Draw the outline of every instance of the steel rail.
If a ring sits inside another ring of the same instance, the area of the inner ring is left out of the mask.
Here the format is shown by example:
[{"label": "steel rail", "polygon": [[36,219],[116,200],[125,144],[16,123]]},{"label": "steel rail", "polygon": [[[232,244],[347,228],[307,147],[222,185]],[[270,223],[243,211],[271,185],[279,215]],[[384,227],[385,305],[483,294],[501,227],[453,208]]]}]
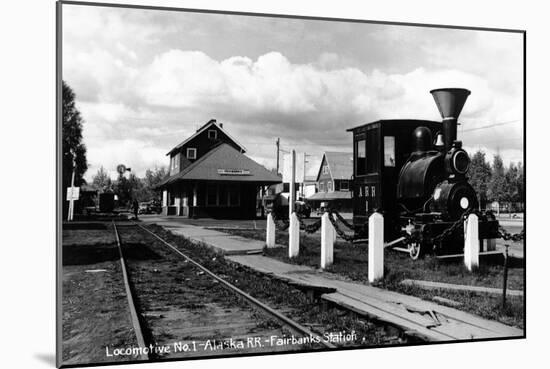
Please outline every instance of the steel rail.
[{"label": "steel rail", "polygon": [[[139,319],[135,305],[129,282],[129,280],[125,262],[122,250],[120,239],[116,225],[113,220],[112,223],[114,229],[116,241],[119,253],[122,271],[125,287],[131,318],[132,323],[136,337],[139,348],[147,348],[144,337],[142,331]],[[142,352],[139,354],[139,358],[143,360],[149,360],[149,354]]]},{"label": "steel rail", "polygon": [[325,342],[321,336],[313,332],[312,331],[273,309],[227,281],[220,277],[185,254],[168,242],[153,232],[137,223],[131,222],[135,225],[149,233],[188,261],[216,280],[254,305],[262,309],[284,323],[295,331],[301,334],[316,338],[320,344],[328,348],[334,349],[336,346],[329,342]]}]

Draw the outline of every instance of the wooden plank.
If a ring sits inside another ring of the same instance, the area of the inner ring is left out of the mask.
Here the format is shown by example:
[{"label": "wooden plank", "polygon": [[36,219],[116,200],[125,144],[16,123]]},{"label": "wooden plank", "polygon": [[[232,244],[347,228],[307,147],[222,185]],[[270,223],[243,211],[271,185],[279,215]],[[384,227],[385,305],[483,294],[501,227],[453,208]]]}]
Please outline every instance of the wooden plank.
[{"label": "wooden plank", "polygon": [[[463,258],[465,254],[461,253],[460,254],[440,255],[436,256],[436,259],[448,259]],[[484,252],[479,252],[479,257],[486,256],[499,255],[503,255],[503,251],[486,251]]]},{"label": "wooden plank", "polygon": [[429,341],[446,341],[453,340],[454,338],[427,328],[422,324],[418,324],[413,321],[405,319],[398,315],[391,314],[383,309],[357,301],[339,293],[333,293],[331,294],[325,294],[320,297],[325,300],[337,304],[357,313],[361,315],[366,315],[373,318],[390,323],[397,326],[406,331],[411,331],[415,332],[415,335]]},{"label": "wooden plank", "polygon": [[[453,284],[437,282],[421,280],[417,280],[405,279],[399,283],[406,285],[411,285],[416,286],[427,289],[445,289],[449,290],[470,291],[483,293],[496,294],[502,294],[502,288],[492,288],[480,286],[462,285]],[[517,290],[507,290],[506,294],[510,296],[523,296],[523,291]]]},{"label": "wooden plank", "polygon": [[445,304],[450,305],[454,307],[459,307],[463,305],[462,303],[457,301],[445,298],[439,296],[435,296],[431,299],[436,302]]},{"label": "wooden plank", "polygon": [[[410,324],[415,324],[417,328],[409,328],[413,330],[430,325],[432,321],[420,314],[409,313],[406,307],[425,312],[430,311],[435,312],[436,316],[446,323],[441,326],[431,329],[453,339],[491,338],[500,337],[523,336],[523,330],[492,321],[449,307],[441,305],[415,297],[362,284],[356,282],[344,281],[334,274],[318,272],[314,268],[288,264],[263,256],[254,255],[229,257],[229,259],[245,265],[256,270],[267,272],[280,279],[305,286],[322,286],[336,289],[338,293],[349,298],[346,302],[350,310],[352,306],[361,306],[365,313],[369,310],[380,319],[399,326],[408,319]],[[370,306],[367,310],[365,305]]]}]

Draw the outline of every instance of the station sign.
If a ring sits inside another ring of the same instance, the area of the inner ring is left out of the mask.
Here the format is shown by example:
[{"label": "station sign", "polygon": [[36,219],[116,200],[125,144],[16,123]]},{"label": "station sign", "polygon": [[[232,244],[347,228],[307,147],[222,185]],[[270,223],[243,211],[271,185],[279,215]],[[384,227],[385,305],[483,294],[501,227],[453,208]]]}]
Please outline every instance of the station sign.
[{"label": "station sign", "polygon": [[67,194],[66,199],[67,201],[74,200],[78,200],[79,198],[80,187],[68,187],[67,190]]},{"label": "station sign", "polygon": [[240,176],[250,175],[250,170],[242,169],[218,169],[217,172],[218,174],[223,175],[242,175]]}]

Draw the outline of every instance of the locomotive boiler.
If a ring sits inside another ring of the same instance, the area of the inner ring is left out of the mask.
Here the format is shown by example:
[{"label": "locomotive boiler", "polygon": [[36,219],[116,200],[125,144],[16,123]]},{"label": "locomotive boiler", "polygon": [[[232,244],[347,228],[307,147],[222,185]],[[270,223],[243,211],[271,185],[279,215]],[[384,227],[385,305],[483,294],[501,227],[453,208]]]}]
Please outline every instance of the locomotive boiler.
[{"label": "locomotive boiler", "polygon": [[[385,239],[392,240],[404,236],[407,251],[414,260],[428,251],[438,254],[452,254],[461,253],[463,249],[463,228],[458,226],[465,214],[479,209],[477,196],[467,177],[470,161],[468,154],[462,147],[462,142],[457,139],[458,117],[471,91],[459,88],[445,88],[430,91],[442,116],[442,122],[406,119],[381,120],[365,124],[348,130],[353,133],[354,165],[353,185],[354,197],[353,222],[356,233],[361,237],[367,234],[368,218],[374,211],[381,212],[384,216]],[[479,214],[479,226],[480,248],[484,244],[483,240],[492,240],[498,236],[498,222],[489,214]],[[491,248],[492,242],[486,242],[487,247]]]}]

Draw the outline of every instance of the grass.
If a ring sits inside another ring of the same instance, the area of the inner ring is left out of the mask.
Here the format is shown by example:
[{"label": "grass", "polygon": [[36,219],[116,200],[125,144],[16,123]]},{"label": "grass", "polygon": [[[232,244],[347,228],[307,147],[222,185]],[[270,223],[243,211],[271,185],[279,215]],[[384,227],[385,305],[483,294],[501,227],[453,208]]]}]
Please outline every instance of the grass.
[{"label": "grass", "polygon": [[[400,283],[403,279],[413,279],[465,285],[502,288],[504,267],[498,261],[482,262],[479,268],[470,273],[460,261],[442,261],[430,256],[414,261],[405,254],[387,250],[385,254],[384,279],[376,283],[376,286],[430,300],[437,296],[453,300],[462,304],[459,309],[513,326],[524,328],[524,306],[522,297],[508,297],[506,307],[502,308],[500,295],[491,295],[466,291],[426,290],[413,286],[407,286]],[[334,245],[334,264],[326,270],[359,282],[368,283],[368,259],[367,246],[363,244],[352,244],[338,240]],[[318,236],[300,234],[300,253],[297,258],[288,259],[288,232],[276,232],[276,243],[285,247],[264,249],[264,254],[288,263],[306,265],[316,268],[320,268],[320,242]],[[524,270],[519,268],[508,268],[508,289],[524,290]],[[260,240],[265,240],[265,230],[224,230],[224,232]]]},{"label": "grass", "polygon": [[[404,335],[402,331],[383,323],[374,321],[334,306],[327,307],[321,305],[316,301],[309,300],[304,293],[287,283],[228,261],[207,247],[199,247],[183,237],[176,235],[158,226],[147,226],[153,231],[204,266],[259,300],[276,309],[283,312],[288,316],[306,326],[315,327],[320,333],[345,331],[350,333],[353,329],[357,334],[357,339],[348,343],[353,346],[366,346],[390,344],[400,344],[410,342],[411,338]],[[228,294],[223,299],[234,298],[233,293],[221,288],[220,292]]]}]

